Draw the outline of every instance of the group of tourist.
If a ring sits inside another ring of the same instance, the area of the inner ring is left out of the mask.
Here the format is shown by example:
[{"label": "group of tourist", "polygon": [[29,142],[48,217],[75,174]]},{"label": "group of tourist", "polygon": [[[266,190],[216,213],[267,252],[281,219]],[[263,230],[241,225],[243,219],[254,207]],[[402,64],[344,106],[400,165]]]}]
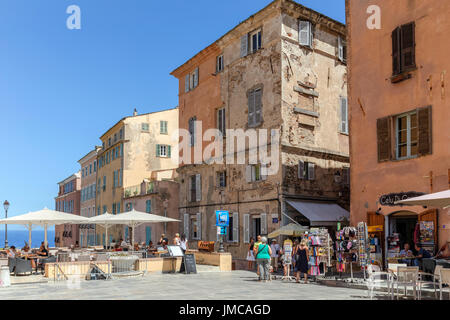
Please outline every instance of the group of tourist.
[{"label": "group of tourist", "polygon": [[48,257],[49,255],[48,249],[46,247],[44,242],[42,242],[38,250],[34,250],[34,252],[33,253],[29,246],[26,242],[23,248],[21,249],[16,249],[15,245],[10,247],[10,248],[6,250],[7,257],[11,258],[30,259],[31,262],[32,267],[36,269],[36,262],[33,258],[32,260],[31,257],[40,258]]},{"label": "group of tourist", "polygon": [[[110,247],[115,251],[155,251],[160,250],[158,251],[163,251],[167,250],[167,246],[170,245],[169,240],[164,233],[162,234],[159,241],[158,241],[156,247],[151,240],[148,245],[144,242],[136,243],[132,246],[128,240],[121,239],[117,244],[114,239],[111,242]],[[182,249],[183,253],[187,250],[187,240],[185,234],[181,235],[177,232],[171,243],[178,246]]]},{"label": "group of tourist", "polygon": [[[277,242],[276,239],[272,239],[270,246],[266,237],[258,235],[256,243],[253,237],[251,238],[247,256],[248,266],[249,270],[253,270],[255,260],[257,263],[257,275],[259,276],[258,281],[262,281],[264,282],[271,281],[271,272],[278,272],[279,262],[283,265],[284,272],[285,277],[292,261],[296,277],[297,284],[300,282],[300,274],[304,274],[304,282],[308,284],[308,277],[309,263],[308,265],[309,250],[305,239],[300,242],[296,240],[292,253],[288,252],[284,254],[283,250]],[[291,256],[287,256],[287,254],[291,254]]]},{"label": "group of tourist", "polygon": [[417,243],[415,245],[416,254],[415,256],[410,248],[410,244],[409,243],[405,243],[404,245],[404,249],[400,251],[400,257],[406,258],[404,259],[399,260],[400,263],[405,263],[409,266],[421,266],[422,264],[422,259],[427,258],[431,258],[432,254],[423,248],[422,248],[421,244]]}]

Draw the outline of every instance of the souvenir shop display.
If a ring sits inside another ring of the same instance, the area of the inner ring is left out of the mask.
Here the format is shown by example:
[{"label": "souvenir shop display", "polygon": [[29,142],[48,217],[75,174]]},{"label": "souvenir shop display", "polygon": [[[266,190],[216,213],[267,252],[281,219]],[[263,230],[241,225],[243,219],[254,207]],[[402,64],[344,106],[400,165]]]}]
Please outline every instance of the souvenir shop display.
[{"label": "souvenir shop display", "polygon": [[424,249],[429,251],[430,252],[434,252],[435,246],[434,240],[435,238],[435,231],[434,222],[432,221],[420,221],[419,230],[419,239],[420,243]]},{"label": "souvenir shop display", "polygon": [[368,235],[368,231],[367,224],[364,222],[360,222],[357,226],[358,251],[359,255],[358,254],[359,261],[364,273],[364,279],[366,279],[366,267],[369,263],[369,255],[370,251]]},{"label": "souvenir shop display", "polygon": [[369,260],[371,264],[378,264],[379,266],[383,266],[383,262],[384,234],[384,228],[381,224],[380,226],[368,226],[369,242]]},{"label": "souvenir shop display", "polygon": [[287,275],[282,277],[282,280],[290,280],[292,281],[296,279],[290,275],[290,268],[292,263],[292,259],[293,243],[291,240],[288,239],[284,241],[283,246],[283,254],[282,258],[284,262],[284,263],[287,267]]},{"label": "souvenir shop display", "polygon": [[358,261],[358,248],[357,233],[357,229],[353,227],[346,227],[341,230],[336,232],[336,267],[337,271],[341,274],[346,271],[346,264],[350,264],[351,282],[353,279],[353,269],[352,264]]},{"label": "souvenir shop display", "polygon": [[389,258],[394,257],[398,257],[400,253],[401,250],[400,245],[400,234],[398,233],[393,233],[392,235],[387,238],[388,242],[388,248],[387,257]]},{"label": "souvenir shop display", "polygon": [[333,255],[332,241],[326,228],[311,228],[307,238],[308,242],[309,250],[309,261],[310,269],[309,274],[315,276],[326,275],[327,267],[331,267],[332,262],[331,261],[332,253]]}]

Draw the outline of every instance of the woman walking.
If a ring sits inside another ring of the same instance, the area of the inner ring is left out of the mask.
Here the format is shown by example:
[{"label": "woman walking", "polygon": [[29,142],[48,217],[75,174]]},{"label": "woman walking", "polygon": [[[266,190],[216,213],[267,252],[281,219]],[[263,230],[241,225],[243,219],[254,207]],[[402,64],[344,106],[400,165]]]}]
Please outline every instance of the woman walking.
[{"label": "woman walking", "polygon": [[180,248],[182,249],[183,253],[185,253],[188,247],[187,246],[187,242],[188,242],[186,238],[185,234],[183,234],[180,239]]},{"label": "woman walking", "polygon": [[297,260],[295,264],[296,278],[296,282],[299,283],[300,273],[304,273],[304,277],[305,283],[308,283],[308,273],[309,267],[308,263],[309,251],[307,246],[306,241],[302,240],[300,244],[301,245],[296,246],[295,251],[296,256]]},{"label": "woman walking", "polygon": [[256,259],[258,267],[259,273],[259,281],[263,281],[266,282],[271,279],[270,278],[270,261],[272,253],[272,251],[270,247],[267,243],[267,238],[262,236],[261,240],[261,244],[258,246],[257,251]]},{"label": "woman walking", "polygon": [[251,272],[254,268],[254,266],[253,264],[255,260],[253,251],[254,247],[254,239],[252,236],[250,239],[250,243],[248,252],[247,254],[248,268]]}]

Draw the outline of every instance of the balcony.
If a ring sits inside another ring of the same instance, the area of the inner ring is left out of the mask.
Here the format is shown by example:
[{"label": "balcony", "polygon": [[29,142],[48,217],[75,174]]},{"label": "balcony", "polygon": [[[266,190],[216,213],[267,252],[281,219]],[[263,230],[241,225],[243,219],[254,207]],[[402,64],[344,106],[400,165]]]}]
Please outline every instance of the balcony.
[{"label": "balcony", "polygon": [[133,197],[140,196],[157,193],[157,189],[155,185],[155,182],[145,182],[144,180],[144,182],[138,185],[133,186],[126,188],[125,189],[124,194],[124,198],[129,198]]}]

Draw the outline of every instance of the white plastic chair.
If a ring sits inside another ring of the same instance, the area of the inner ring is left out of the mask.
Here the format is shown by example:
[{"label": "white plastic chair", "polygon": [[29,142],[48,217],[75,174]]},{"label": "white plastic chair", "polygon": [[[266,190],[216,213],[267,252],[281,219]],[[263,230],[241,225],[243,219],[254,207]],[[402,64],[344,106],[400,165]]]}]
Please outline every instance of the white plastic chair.
[{"label": "white plastic chair", "polygon": [[[437,288],[439,284],[440,274],[440,269],[444,268],[442,267],[444,266],[436,266],[433,274],[423,272],[419,272],[418,286],[418,290],[419,300],[422,298],[422,294],[423,286],[426,285],[433,285],[433,286],[435,293],[435,297],[437,300]],[[425,275],[426,276],[430,277],[434,280],[428,281],[424,280]]]},{"label": "white plastic chair", "polygon": [[[389,281],[390,283],[389,277],[389,273],[381,271],[379,266],[375,265],[369,265],[367,268],[368,277],[366,283],[368,287],[368,294],[371,300],[373,299],[373,294],[375,287],[379,287],[383,284],[387,284],[388,290],[388,296],[389,294]],[[384,279],[382,278],[385,277]]]},{"label": "white plastic chair", "polygon": [[[443,300],[443,284],[450,286],[450,269],[446,268],[441,268],[440,271],[439,283],[440,295],[440,300]],[[449,299],[450,297],[450,289],[449,291]],[[446,288],[449,289],[449,287]]]},{"label": "white plastic chair", "polygon": [[407,267],[407,264],[403,264],[389,263],[388,265],[389,279],[388,288],[388,292],[391,292],[392,296],[391,297],[392,300],[394,297],[394,286],[393,286],[395,279],[396,281],[397,275],[398,267]]},{"label": "white plastic chair", "polygon": [[399,296],[399,287],[404,287],[405,291],[405,297],[407,294],[407,288],[411,286],[413,289],[413,293],[415,301],[417,298],[417,284],[419,272],[419,267],[398,267],[397,271],[397,275],[393,285],[396,285],[397,289],[397,300]]}]

